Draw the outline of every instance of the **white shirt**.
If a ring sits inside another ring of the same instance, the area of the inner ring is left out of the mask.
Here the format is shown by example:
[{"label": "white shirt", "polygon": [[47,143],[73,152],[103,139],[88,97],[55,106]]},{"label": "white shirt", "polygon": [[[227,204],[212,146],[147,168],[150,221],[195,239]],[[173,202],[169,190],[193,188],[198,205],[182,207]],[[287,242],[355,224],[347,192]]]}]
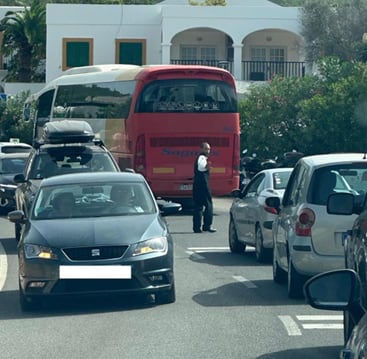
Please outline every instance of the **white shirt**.
[{"label": "white shirt", "polygon": [[198,159],[198,171],[202,172],[207,171],[207,157],[204,155],[200,155]]}]

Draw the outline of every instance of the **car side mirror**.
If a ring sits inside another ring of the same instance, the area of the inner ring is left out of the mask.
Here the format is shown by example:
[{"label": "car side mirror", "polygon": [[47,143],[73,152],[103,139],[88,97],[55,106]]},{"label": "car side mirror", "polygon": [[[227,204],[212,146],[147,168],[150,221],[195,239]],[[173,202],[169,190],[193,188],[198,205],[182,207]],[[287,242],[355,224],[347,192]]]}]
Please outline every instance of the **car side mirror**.
[{"label": "car side mirror", "polygon": [[159,205],[160,212],[162,216],[166,216],[176,214],[182,210],[182,206],[180,203],[170,202],[166,202],[168,203],[160,204]]},{"label": "car side mirror", "polygon": [[19,173],[21,174],[16,174],[14,177],[14,182],[18,184],[18,183],[22,183],[26,182],[25,177],[23,173]]},{"label": "car side mirror", "polygon": [[311,306],[317,309],[328,310],[335,310],[342,311],[355,305],[359,306],[361,291],[361,284],[358,275],[354,270],[348,269],[343,269],[341,270],[335,270],[322,273],[313,277],[306,282],[303,289],[306,300]]},{"label": "car side mirror", "polygon": [[279,213],[280,209],[281,201],[280,197],[267,197],[265,200],[266,207],[267,206],[275,209],[276,213]]}]

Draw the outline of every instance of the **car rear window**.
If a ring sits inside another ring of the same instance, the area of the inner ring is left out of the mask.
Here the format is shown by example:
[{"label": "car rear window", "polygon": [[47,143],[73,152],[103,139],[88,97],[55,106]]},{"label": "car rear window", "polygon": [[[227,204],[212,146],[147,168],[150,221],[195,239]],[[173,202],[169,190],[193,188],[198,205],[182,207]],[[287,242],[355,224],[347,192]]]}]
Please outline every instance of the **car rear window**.
[{"label": "car rear window", "polygon": [[51,148],[44,152],[42,152],[35,158],[30,178],[36,179],[47,178],[56,175],[71,173],[89,172],[108,171],[117,171],[116,167],[111,157],[107,152],[99,151],[95,151],[89,147],[80,146],[78,147],[69,147]]},{"label": "car rear window", "polygon": [[19,146],[10,145],[8,146],[1,146],[0,151],[0,152],[8,154],[11,153],[29,153],[32,149],[31,147]]},{"label": "car rear window", "polygon": [[322,205],[326,205],[327,203],[328,196],[333,193],[351,193],[356,195],[366,193],[367,191],[367,163],[351,163],[353,164],[336,165],[320,168],[314,172],[311,182],[308,201],[313,204]]},{"label": "car rear window", "polygon": [[273,175],[273,185],[274,189],[281,190],[286,188],[291,172],[291,171],[287,172],[275,172]]}]

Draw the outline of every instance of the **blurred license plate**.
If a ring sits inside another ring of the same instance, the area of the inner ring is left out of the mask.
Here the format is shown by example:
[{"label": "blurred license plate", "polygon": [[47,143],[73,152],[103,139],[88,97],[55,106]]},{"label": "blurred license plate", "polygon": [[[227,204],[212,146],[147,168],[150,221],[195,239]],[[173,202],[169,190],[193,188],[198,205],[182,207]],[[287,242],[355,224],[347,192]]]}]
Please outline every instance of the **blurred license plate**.
[{"label": "blurred license plate", "polygon": [[[348,240],[350,233],[347,231],[343,232],[335,232],[335,235],[336,243],[341,243],[342,246],[345,246],[347,240]],[[339,244],[338,245],[339,247]]]},{"label": "blurred license plate", "polygon": [[179,188],[181,189],[179,190],[186,191],[192,190],[192,185],[190,184],[181,184]]},{"label": "blurred license plate", "polygon": [[113,265],[101,265],[99,266],[93,265],[87,266],[89,265],[79,266],[75,265],[69,266],[62,266],[62,264],[59,268],[59,275],[60,279],[131,279],[131,266]]}]

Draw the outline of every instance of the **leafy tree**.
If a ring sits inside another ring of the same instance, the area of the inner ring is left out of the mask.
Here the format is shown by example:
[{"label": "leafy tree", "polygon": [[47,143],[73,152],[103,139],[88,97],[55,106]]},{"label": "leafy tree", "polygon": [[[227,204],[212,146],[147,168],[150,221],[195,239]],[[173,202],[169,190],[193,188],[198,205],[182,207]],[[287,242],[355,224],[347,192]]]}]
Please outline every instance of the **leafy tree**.
[{"label": "leafy tree", "polygon": [[306,60],[310,62],[314,62],[323,57],[328,56],[335,56],[348,61],[358,60],[362,58],[365,51],[362,42],[362,38],[363,34],[366,30],[367,4],[367,0],[308,0],[303,7],[301,16],[302,30],[302,35],[305,40],[305,50]]},{"label": "leafy tree", "polygon": [[367,107],[367,65],[361,62],[351,63],[342,61],[336,58],[326,58],[319,62],[320,76],[297,78],[284,78],[277,77],[266,85],[254,87],[249,96],[240,102],[241,132],[241,147],[257,153],[260,158],[273,158],[294,149],[307,154],[352,151],[363,151],[367,148],[364,140],[367,127],[367,119],[365,115]]},{"label": "leafy tree", "polygon": [[26,99],[30,95],[29,91],[25,91],[13,97],[9,97],[6,101],[0,101],[0,141],[7,141],[11,138],[19,138],[21,142],[32,144],[32,136],[33,126],[32,122],[26,122],[22,120],[23,105]]},{"label": "leafy tree", "polygon": [[45,58],[46,30],[46,11],[45,4],[40,0],[29,0],[29,7],[24,3],[24,12],[9,11],[0,22],[0,31],[3,31],[3,37],[2,50],[4,55],[11,58],[8,81],[10,80],[22,82],[28,82],[41,80],[37,78],[39,61]]}]

